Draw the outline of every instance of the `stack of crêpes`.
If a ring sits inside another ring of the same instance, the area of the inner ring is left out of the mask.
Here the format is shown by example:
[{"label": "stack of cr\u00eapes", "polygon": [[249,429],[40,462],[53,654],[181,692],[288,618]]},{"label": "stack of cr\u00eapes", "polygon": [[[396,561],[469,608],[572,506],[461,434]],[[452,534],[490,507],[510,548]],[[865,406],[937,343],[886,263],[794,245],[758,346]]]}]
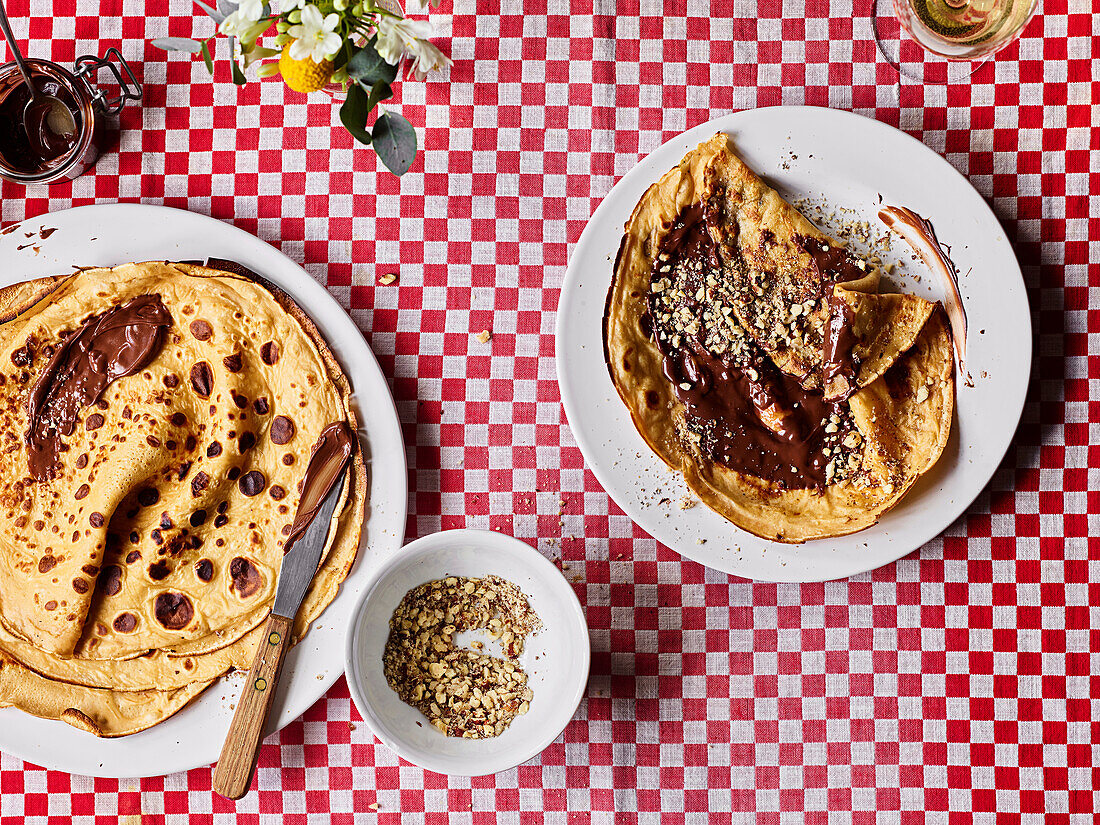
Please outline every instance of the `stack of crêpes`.
[{"label": "stack of cr\u00eapes", "polygon": [[[790,542],[840,535],[870,527],[938,461],[951,432],[954,389],[952,326],[940,305],[913,295],[880,291],[881,272],[874,263],[859,258],[814,226],[738,158],[721,133],[694,150],[644,194],[627,224],[608,299],[604,330],[608,370],[641,435],[707,505],[742,528],[767,539]],[[964,324],[956,323],[955,342],[960,351]],[[961,303],[949,304],[961,318]]]},{"label": "stack of cr\u00eapes", "polygon": [[351,462],[321,564],[296,620],[296,639],[332,600],[353,562],[359,545],[367,486],[347,380],[313,324],[289,297],[250,274],[175,263],[142,263],[19,284],[0,291],[0,584],[0,702],[107,738],[138,732],[173,715],[228,670],[250,665],[272,603],[283,554],[308,522],[310,508],[298,504],[318,495],[321,455]]}]

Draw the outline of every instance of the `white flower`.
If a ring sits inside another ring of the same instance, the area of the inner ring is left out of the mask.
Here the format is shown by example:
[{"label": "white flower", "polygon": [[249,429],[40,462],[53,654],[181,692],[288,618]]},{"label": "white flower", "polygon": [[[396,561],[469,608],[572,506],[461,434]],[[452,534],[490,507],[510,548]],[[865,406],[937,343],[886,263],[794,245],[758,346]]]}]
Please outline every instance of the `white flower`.
[{"label": "white flower", "polygon": [[301,60],[311,56],[314,62],[319,63],[326,59],[327,55],[335,53],[341,46],[343,39],[335,30],[340,22],[340,16],[333,12],[323,18],[317,6],[307,4],[301,11],[301,24],[289,27],[288,34],[294,39],[290,47],[290,57],[295,60]]},{"label": "white flower", "polygon": [[418,39],[409,48],[409,52],[413,59],[412,73],[417,80],[424,80],[430,71],[441,70],[454,64],[452,60],[431,42],[425,39]]},{"label": "white flower", "polygon": [[431,25],[426,21],[415,21],[382,15],[378,21],[376,51],[388,64],[397,65],[404,53],[411,52],[417,41],[427,37],[432,33]]},{"label": "white flower", "polygon": [[240,16],[240,19],[252,22],[258,21],[263,14],[265,4],[263,0],[241,0],[236,13]]},{"label": "white flower", "polygon": [[263,15],[264,0],[241,0],[238,9],[225,18],[219,28],[222,33],[229,35],[236,35],[256,24]]},{"label": "white flower", "polygon": [[239,18],[239,12],[233,12],[224,19],[219,27],[220,32],[227,35],[235,35],[239,29],[249,26],[249,21],[244,20]]},{"label": "white flower", "polygon": [[283,0],[280,4],[280,13],[285,14],[296,9],[303,8],[308,0]]}]

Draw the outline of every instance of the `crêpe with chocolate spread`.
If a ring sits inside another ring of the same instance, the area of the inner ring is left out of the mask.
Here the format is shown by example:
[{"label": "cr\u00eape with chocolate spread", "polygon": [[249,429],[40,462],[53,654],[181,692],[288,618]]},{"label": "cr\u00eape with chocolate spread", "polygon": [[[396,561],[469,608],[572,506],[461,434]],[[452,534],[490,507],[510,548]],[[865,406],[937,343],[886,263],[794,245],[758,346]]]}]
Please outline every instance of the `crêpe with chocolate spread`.
[{"label": "cr\u00eape with chocolate spread", "polygon": [[297,618],[295,635],[299,637],[336,594],[358,551],[367,481],[346,377],[310,320],[289,297],[252,274],[185,264],[152,262],[89,270],[0,290],[0,414],[4,443],[0,458],[0,703],[69,722],[99,735],[116,736],[140,730],[172,714],[228,669],[249,666],[272,603],[282,558],[338,477],[343,485],[322,562]]},{"label": "cr\u00eape with chocolate spread", "polygon": [[719,134],[693,151],[645,193],[629,219],[616,263],[605,315],[605,353],[611,377],[642,436],[710,507],[747,531],[790,543],[850,533],[873,525],[938,459],[950,434],[954,394],[950,328],[940,307],[917,296],[880,292],[880,271],[814,226],[738,158],[725,135]]}]

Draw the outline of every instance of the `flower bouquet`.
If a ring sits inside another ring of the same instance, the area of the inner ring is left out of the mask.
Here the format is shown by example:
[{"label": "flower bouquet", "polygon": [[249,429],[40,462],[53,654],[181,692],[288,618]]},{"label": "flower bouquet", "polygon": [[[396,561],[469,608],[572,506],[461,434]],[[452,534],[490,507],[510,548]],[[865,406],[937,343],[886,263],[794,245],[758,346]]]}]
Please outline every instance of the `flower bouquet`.
[{"label": "flower bouquet", "polygon": [[[428,73],[452,65],[451,59],[429,41],[432,31],[429,21],[408,19],[396,5],[381,5],[375,0],[285,0],[277,13],[263,0],[216,0],[216,6],[193,0],[217,24],[217,33],[203,40],[180,37],[163,38],[151,41],[158,48],[201,55],[208,71],[214,75],[213,44],[218,33],[228,38],[233,81],[239,86],[246,82],[245,70],[257,62],[260,78],[281,74],[288,88],[302,93],[337,87],[347,93],[340,110],[341,122],[357,141],[372,146],[388,170],[399,176],[410,168],[418,148],[414,127],[398,113],[381,109],[379,104],[390,98],[403,60],[409,61],[409,74],[422,81]],[[409,0],[411,11],[426,12],[426,0]],[[260,44],[274,24],[273,47]],[[376,107],[379,111],[370,127],[367,122]]]}]

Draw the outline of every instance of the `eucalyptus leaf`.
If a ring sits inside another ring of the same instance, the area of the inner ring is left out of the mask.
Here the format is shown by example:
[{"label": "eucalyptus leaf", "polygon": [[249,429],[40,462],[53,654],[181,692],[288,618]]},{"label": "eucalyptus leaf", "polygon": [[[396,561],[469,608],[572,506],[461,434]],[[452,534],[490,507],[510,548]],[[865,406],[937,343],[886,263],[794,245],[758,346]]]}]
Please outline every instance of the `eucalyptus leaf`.
[{"label": "eucalyptus leaf", "polygon": [[392,87],[387,83],[380,81],[372,87],[368,100],[368,109],[372,110],[380,101],[391,98],[393,95]]},{"label": "eucalyptus leaf", "polygon": [[399,176],[408,171],[414,161],[417,149],[417,140],[415,130],[409,121],[399,114],[388,112],[379,116],[375,122],[372,135],[374,148],[379,157],[391,172]]},{"label": "eucalyptus leaf", "polygon": [[210,6],[200,0],[193,0],[195,4],[201,8],[208,16],[214,20],[215,24],[220,25],[225,19],[227,15],[223,15],[218,9]]},{"label": "eucalyptus leaf", "polygon": [[227,17],[238,10],[239,4],[230,0],[216,0],[218,11],[225,17]]},{"label": "eucalyptus leaf", "polygon": [[214,69],[213,60],[209,48],[209,43],[204,41],[201,45],[201,53],[207,69],[212,77],[214,73]]},{"label": "eucalyptus leaf", "polygon": [[154,47],[169,51],[188,52],[193,54],[201,51],[203,47],[202,42],[191,38],[179,37],[167,37],[152,40],[151,43]]},{"label": "eucalyptus leaf", "polygon": [[367,93],[360,85],[354,84],[348,90],[347,97],[340,110],[340,118],[343,125],[356,140],[366,145],[370,145],[372,141],[372,135],[366,130],[366,119],[370,110]]},{"label": "eucalyptus leaf", "polygon": [[346,67],[350,77],[368,86],[372,86],[380,81],[391,84],[397,76],[397,67],[386,62],[378,53],[375,47],[376,36],[365,43],[348,61]]}]

